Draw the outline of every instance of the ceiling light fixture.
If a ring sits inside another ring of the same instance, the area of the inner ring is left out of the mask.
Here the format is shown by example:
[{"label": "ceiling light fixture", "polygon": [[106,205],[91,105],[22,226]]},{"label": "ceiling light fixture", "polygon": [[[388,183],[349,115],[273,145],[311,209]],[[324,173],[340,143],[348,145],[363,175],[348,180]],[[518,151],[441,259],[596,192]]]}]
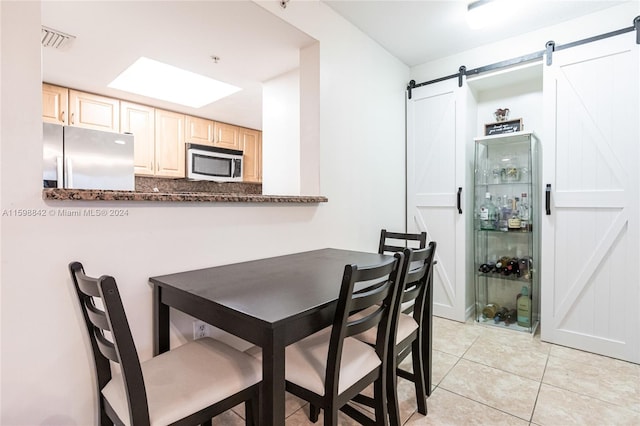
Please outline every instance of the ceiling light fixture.
[{"label": "ceiling light fixture", "polygon": [[518,6],[516,0],[472,0],[467,7],[467,21],[470,28],[475,29],[479,29],[490,26],[494,26],[510,18],[514,11]]},{"label": "ceiling light fixture", "polygon": [[141,57],[111,82],[108,87],[195,108],[202,107],[241,90],[241,88],[167,64],[144,57]]}]

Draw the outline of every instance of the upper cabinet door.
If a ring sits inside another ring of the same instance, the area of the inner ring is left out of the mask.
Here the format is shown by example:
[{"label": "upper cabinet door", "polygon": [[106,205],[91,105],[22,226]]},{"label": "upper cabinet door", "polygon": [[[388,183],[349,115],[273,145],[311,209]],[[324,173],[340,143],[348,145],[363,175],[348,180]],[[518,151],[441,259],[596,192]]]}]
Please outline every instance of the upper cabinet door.
[{"label": "upper cabinet door", "polygon": [[240,128],[241,149],[243,150],[243,182],[249,182],[260,183],[262,180],[262,151],[261,132],[252,129]]},{"label": "upper cabinet door", "polygon": [[121,101],[120,107],[121,111],[121,131],[134,134],[134,153],[135,175],[154,176],[155,118],[154,108],[129,102]]},{"label": "upper cabinet door", "polygon": [[185,142],[213,146],[214,138],[214,123],[213,121],[186,115],[186,127]]},{"label": "upper cabinet door", "polygon": [[240,127],[224,123],[216,122],[214,124],[214,146],[218,147],[238,150],[242,149],[240,145]]},{"label": "upper cabinet door", "polygon": [[73,90],[69,90],[69,124],[75,126],[97,130],[116,132],[120,132],[119,118],[120,120],[119,106],[120,100]]},{"label": "upper cabinet door", "polygon": [[44,83],[42,84],[42,110],[43,122],[64,125],[68,124],[68,109],[69,89]]},{"label": "upper cabinet door", "polygon": [[156,134],[155,157],[156,162],[155,173],[156,176],[185,178],[185,151],[184,132],[185,115],[173,112],[155,109],[155,136]]},{"label": "upper cabinet door", "polygon": [[553,64],[544,68],[545,138],[543,142],[543,186],[550,185],[548,213],[542,216],[542,275],[541,338],[546,341],[638,363],[640,359],[640,323],[638,315],[640,288],[635,268],[640,257],[640,178],[639,173],[640,107],[639,92],[640,70],[639,49],[633,32],[553,53]]}]

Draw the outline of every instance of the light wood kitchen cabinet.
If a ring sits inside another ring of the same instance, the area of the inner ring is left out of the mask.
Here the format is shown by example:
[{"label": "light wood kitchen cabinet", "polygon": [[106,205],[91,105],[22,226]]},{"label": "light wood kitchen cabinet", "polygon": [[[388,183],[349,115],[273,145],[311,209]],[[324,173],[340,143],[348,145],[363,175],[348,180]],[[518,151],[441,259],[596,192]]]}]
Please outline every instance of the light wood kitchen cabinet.
[{"label": "light wood kitchen cabinet", "polygon": [[185,129],[185,142],[213,146],[214,144],[214,123],[213,121],[197,117],[187,115],[185,120],[186,124]]},{"label": "light wood kitchen cabinet", "polygon": [[240,128],[240,147],[243,151],[243,182],[261,183],[262,179],[262,147],[261,132],[256,130],[244,128]]},{"label": "light wood kitchen cabinet", "polygon": [[124,101],[120,102],[120,120],[122,132],[128,132],[134,134],[134,162],[136,175],[153,176],[155,173],[155,108]]},{"label": "light wood kitchen cabinet", "polygon": [[185,178],[185,115],[159,109],[155,109],[155,176],[174,177],[181,178]]},{"label": "light wood kitchen cabinet", "polygon": [[64,125],[68,124],[68,109],[69,89],[64,87],[43,83],[42,88],[42,116],[43,122]]},{"label": "light wood kitchen cabinet", "polygon": [[230,149],[241,150],[240,137],[240,127],[225,123],[218,122],[214,122],[214,141],[213,145],[217,147]]},{"label": "light wood kitchen cabinet", "polygon": [[116,132],[120,132],[120,114],[119,109],[120,105],[120,101],[116,99],[88,93],[78,91],[69,89],[69,124],[73,126],[105,131]]}]

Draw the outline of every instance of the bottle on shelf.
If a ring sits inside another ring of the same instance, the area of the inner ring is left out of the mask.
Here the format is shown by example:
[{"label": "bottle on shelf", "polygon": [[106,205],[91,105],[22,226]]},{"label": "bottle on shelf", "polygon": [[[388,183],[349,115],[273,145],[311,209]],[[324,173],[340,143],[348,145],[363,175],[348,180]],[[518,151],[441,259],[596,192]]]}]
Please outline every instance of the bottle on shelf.
[{"label": "bottle on shelf", "polygon": [[497,212],[497,208],[493,203],[491,199],[491,194],[488,192],[486,192],[484,201],[480,207],[479,211],[480,223],[480,230],[496,230]]},{"label": "bottle on shelf", "polygon": [[489,303],[483,308],[482,313],[482,315],[483,319],[488,320],[493,319],[500,308],[498,304],[493,303]]},{"label": "bottle on shelf", "polygon": [[504,318],[505,325],[509,325],[516,322],[517,320],[517,313],[516,309],[509,309],[506,314]]},{"label": "bottle on shelf", "polygon": [[485,273],[489,273],[494,271],[495,269],[496,264],[493,262],[488,262],[480,265],[479,270],[480,272]]},{"label": "bottle on shelf", "polygon": [[517,321],[518,325],[529,328],[531,325],[531,298],[529,295],[528,287],[525,284],[517,298]]},{"label": "bottle on shelf", "polygon": [[511,215],[511,207],[506,194],[502,197],[498,197],[499,214],[498,227],[499,231],[508,231],[508,220]]},{"label": "bottle on shelf", "polygon": [[518,209],[520,221],[520,230],[527,233],[530,229],[530,212],[529,207],[528,196],[526,192],[522,192],[520,200],[520,205]]},{"label": "bottle on shelf", "polygon": [[494,321],[496,324],[500,322],[500,321],[504,321],[505,318],[508,313],[508,309],[506,307],[503,307],[499,308],[494,317]]},{"label": "bottle on shelf", "polygon": [[515,196],[512,200],[512,205],[511,216],[508,220],[508,230],[512,231],[513,230],[520,230],[521,225],[521,221],[519,216],[518,205],[519,198]]},{"label": "bottle on shelf", "polygon": [[522,277],[525,279],[529,280],[531,279],[532,267],[532,258],[530,257],[520,257],[518,263],[518,267],[521,278]]}]

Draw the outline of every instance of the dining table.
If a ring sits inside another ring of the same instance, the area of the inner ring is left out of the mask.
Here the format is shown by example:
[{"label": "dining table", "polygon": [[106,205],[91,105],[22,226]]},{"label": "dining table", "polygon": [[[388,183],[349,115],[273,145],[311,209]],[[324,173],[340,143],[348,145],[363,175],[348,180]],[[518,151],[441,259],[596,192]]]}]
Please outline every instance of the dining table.
[{"label": "dining table", "polygon": [[372,266],[388,260],[389,255],[359,251],[330,248],[319,249],[236,263],[174,273],[148,278],[153,287],[153,310],[154,356],[170,349],[170,307],[183,312],[260,347],[262,351],[263,378],[260,393],[260,425],[285,425],[285,347],[302,339],[332,324],[342,281],[345,265]]}]

